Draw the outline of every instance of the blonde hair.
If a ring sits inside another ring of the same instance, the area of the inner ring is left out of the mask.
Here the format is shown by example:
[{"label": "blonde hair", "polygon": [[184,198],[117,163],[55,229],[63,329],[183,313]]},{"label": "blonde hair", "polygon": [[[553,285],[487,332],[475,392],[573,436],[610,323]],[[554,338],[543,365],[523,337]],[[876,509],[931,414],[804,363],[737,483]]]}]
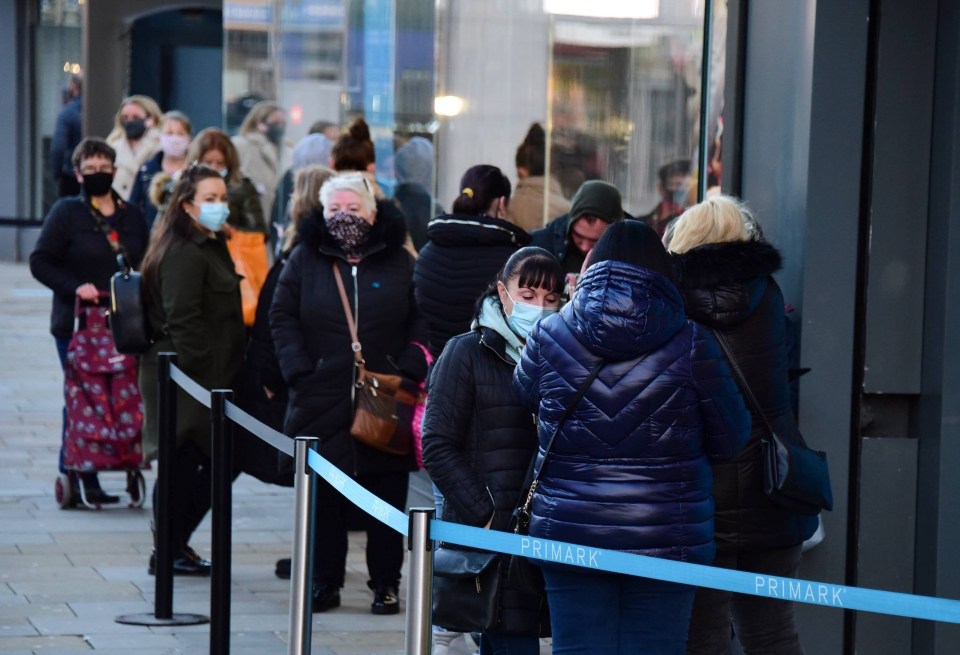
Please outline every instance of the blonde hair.
[{"label": "blonde hair", "polygon": [[125,105],[134,104],[140,107],[147,114],[147,118],[152,119],[154,128],[159,127],[161,120],[161,111],[158,104],[150,97],[143,95],[133,95],[123,99],[115,116],[114,125],[114,129],[111,131],[106,140],[111,143],[126,137],[123,127],[123,122],[121,116],[122,110]]},{"label": "blonde hair", "polygon": [[292,248],[297,235],[298,225],[303,218],[320,205],[320,199],[319,195],[322,185],[336,173],[332,170],[322,165],[308,165],[297,171],[295,175],[294,190],[290,199],[290,222],[284,230],[283,243],[283,249],[288,250]]},{"label": "blonde hair", "polygon": [[689,208],[677,219],[669,232],[669,240],[666,244],[669,253],[680,254],[706,244],[753,240],[759,237],[759,230],[754,218],[745,204],[732,196],[718,195],[707,199]]},{"label": "blonde hair", "polygon": [[326,180],[320,188],[319,196],[321,205],[327,206],[333,193],[340,191],[351,191],[358,196],[364,209],[371,212],[376,210],[376,201],[373,189],[364,175],[358,172],[351,172],[332,176]]},{"label": "blonde hair", "polygon": [[273,112],[278,111],[283,112],[282,108],[276,103],[271,101],[261,101],[252,107],[244,119],[239,129],[239,135],[246,135],[252,132],[257,132],[259,123],[265,123],[267,119]]},{"label": "blonde hair", "polygon": [[161,116],[161,120],[158,126],[161,127],[168,121],[175,121],[180,123],[186,131],[188,135],[192,135],[192,124],[188,116],[184,113],[178,110],[172,110],[165,113]]},{"label": "blonde hair", "polygon": [[242,182],[243,176],[240,169],[239,156],[233,143],[227,134],[215,127],[209,127],[202,130],[193,138],[186,155],[186,166],[200,162],[206,153],[213,150],[219,151],[223,156],[229,172],[226,179],[227,185],[235,185]]}]

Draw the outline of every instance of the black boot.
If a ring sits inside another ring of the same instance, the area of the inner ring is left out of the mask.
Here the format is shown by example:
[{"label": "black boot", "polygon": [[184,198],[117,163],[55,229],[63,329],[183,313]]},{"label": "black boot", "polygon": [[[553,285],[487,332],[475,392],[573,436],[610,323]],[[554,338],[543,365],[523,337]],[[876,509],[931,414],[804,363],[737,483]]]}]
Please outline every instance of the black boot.
[{"label": "black boot", "polygon": [[314,582],[312,590],[312,611],[315,613],[321,613],[339,607],[341,603],[339,588],[334,586]]}]

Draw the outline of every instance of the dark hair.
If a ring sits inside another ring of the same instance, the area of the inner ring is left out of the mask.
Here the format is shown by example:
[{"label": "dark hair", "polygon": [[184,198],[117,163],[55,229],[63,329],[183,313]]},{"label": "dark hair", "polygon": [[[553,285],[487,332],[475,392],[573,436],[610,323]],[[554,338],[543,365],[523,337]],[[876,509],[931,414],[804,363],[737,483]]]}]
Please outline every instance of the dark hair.
[{"label": "dark hair", "polygon": [[73,166],[79,170],[82,160],[91,158],[99,155],[109,159],[113,165],[116,161],[116,152],[114,148],[107,143],[104,139],[96,137],[89,137],[83,139],[76,147],[73,152],[71,159]]},{"label": "dark hair", "polygon": [[505,285],[511,280],[517,277],[519,286],[523,288],[542,288],[558,294],[563,291],[565,280],[564,272],[562,266],[553,254],[543,248],[532,246],[528,246],[515,251],[508,259],[498,274],[496,278],[479,298],[476,305],[476,312],[478,316],[484,301],[487,297],[499,297],[497,283],[502,281]]},{"label": "dark hair", "polygon": [[241,171],[238,151],[230,138],[225,132],[213,127],[209,127],[200,131],[193,139],[186,155],[186,160],[191,163],[199,163],[208,152],[217,151],[222,154],[229,172],[227,178],[228,185],[238,184],[242,181],[243,175]]},{"label": "dark hair", "polygon": [[525,168],[530,176],[544,176],[545,166],[546,136],[543,127],[538,123],[532,123],[523,141],[517,149],[515,159],[516,168]]},{"label": "dark hair", "polygon": [[589,256],[589,266],[605,261],[613,260],[645,268],[661,274],[672,282],[674,278],[671,260],[655,230],[647,225],[637,220],[624,220],[612,224],[606,229]]},{"label": "dark hair", "polygon": [[[223,179],[218,171],[203,165],[195,165],[186,169],[172,191],[164,212],[154,225],[150,234],[149,244],[141,265],[142,283],[145,288],[150,288],[159,281],[159,266],[166,255],[174,245],[185,242],[190,239],[195,230],[194,221],[182,208],[182,204],[195,196],[198,185],[202,180],[210,178]],[[145,298],[149,298],[149,294],[145,294]]]},{"label": "dark hair", "polygon": [[679,175],[687,176],[691,174],[692,170],[691,160],[687,159],[682,159],[670,162],[662,166],[658,170],[658,176],[661,184],[665,189],[669,182],[670,178]]},{"label": "dark hair", "polygon": [[494,200],[501,197],[509,198],[511,193],[511,185],[509,180],[498,167],[490,165],[477,165],[468,169],[461,178],[459,194],[452,204],[452,213],[473,216],[480,216],[485,214]]},{"label": "dark hair", "polygon": [[362,117],[356,117],[348,127],[346,132],[339,136],[332,147],[331,153],[334,171],[366,171],[369,165],[375,163],[375,151],[368,125]]}]

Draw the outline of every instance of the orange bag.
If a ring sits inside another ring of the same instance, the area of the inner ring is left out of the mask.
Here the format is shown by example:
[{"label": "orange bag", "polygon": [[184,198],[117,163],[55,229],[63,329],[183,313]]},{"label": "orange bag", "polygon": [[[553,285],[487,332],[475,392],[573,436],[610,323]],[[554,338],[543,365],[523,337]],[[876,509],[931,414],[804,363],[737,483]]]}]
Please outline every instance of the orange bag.
[{"label": "orange bag", "polygon": [[246,232],[233,229],[226,243],[237,273],[243,277],[240,282],[240,287],[244,322],[247,327],[253,326],[259,296],[269,270],[269,265],[265,234],[258,232]]}]

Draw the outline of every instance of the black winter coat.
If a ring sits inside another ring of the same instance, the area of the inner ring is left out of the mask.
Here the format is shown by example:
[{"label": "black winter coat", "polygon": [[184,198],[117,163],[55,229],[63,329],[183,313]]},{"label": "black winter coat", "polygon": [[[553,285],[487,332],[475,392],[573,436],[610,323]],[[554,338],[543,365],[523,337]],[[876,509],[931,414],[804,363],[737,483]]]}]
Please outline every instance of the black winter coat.
[{"label": "black winter coat", "polygon": [[[782,293],[771,275],[781,268],[781,256],[773,246],[762,240],[704,245],[673,257],[678,281],[690,319],[725,335],[743,373],[771,425],[781,434],[788,437],[799,433],[791,406],[786,350],[787,324]],[[761,417],[753,416],[750,439],[734,462],[714,464],[714,482],[716,539],[719,549],[770,547],[786,547],[800,543],[816,530],[817,518],[794,513],[772,503],[764,493],[760,440],[767,430]]]},{"label": "black winter coat", "polygon": [[[116,255],[105,234],[99,227],[85,196],[81,196],[62,198],[55,203],[45,218],[40,235],[29,259],[31,273],[39,281],[53,291],[50,332],[57,338],[68,339],[73,335],[74,309],[77,287],[90,282],[101,291],[108,291],[110,277],[118,271]],[[133,267],[138,268],[147,247],[148,229],[139,210],[115,196],[116,212],[107,221],[113,225]]]},{"label": "black winter coat", "polygon": [[[483,327],[455,337],[449,341],[431,375],[431,387],[423,427],[423,459],[430,476],[444,497],[442,520],[483,528],[492,517],[491,529],[505,531],[510,529],[512,512],[517,505],[528,466],[537,446],[537,430],[532,413],[524,406],[512,387],[514,363],[506,356],[504,338],[491,328]],[[502,601],[501,630],[509,633],[539,635],[541,628],[542,598],[520,593],[507,585]]]},{"label": "black winter coat", "polygon": [[419,253],[414,270],[414,281],[417,302],[429,328],[429,349],[433,357],[438,358],[449,338],[469,331],[477,301],[513,252],[530,243],[530,236],[523,230],[505,220],[484,216],[442,215],[430,222],[427,231],[429,241]]},{"label": "black winter coat", "polygon": [[291,391],[284,429],[288,435],[308,435],[320,438],[319,453],[347,474],[416,470],[414,455],[402,457],[385,453],[356,442],[350,435],[355,367],[349,331],[332,268],[335,263],[340,269],[355,319],[367,369],[374,372],[401,373],[418,382],[426,376],[426,363],[423,353],[413,342],[425,343],[427,331],[417,311],[412,284],[413,258],[403,247],[406,236],[403,216],[388,202],[377,202],[377,216],[359,264],[348,264],[341,248],[329,234],[320,210],[302,220],[299,229],[300,240],[283,268],[270,309],[270,324],[281,372]]}]

